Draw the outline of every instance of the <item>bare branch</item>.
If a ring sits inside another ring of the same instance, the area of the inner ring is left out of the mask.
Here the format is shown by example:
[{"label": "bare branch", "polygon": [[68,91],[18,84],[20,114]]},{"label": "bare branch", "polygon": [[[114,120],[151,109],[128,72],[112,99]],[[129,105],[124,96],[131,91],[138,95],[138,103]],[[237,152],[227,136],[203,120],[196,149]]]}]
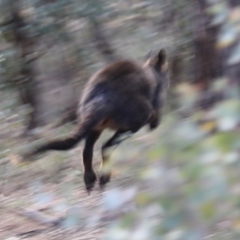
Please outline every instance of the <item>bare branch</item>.
[{"label": "bare branch", "polygon": [[48,50],[53,47],[56,43],[57,40],[55,39],[48,44],[50,45],[45,46],[45,49],[40,52],[38,52],[35,54],[34,55],[32,54],[33,56],[26,60],[26,63],[30,63],[37,60],[43,56],[47,53],[48,53]]},{"label": "bare branch", "polygon": [[63,220],[63,218],[61,217],[53,217],[42,213],[38,211],[36,211],[25,209],[21,209],[13,211],[18,214],[29,218],[42,224],[52,226],[56,226],[60,224]]},{"label": "bare branch", "polygon": [[89,18],[91,24],[93,37],[96,44],[96,46],[108,62],[116,61],[116,60],[120,58],[116,53],[114,49],[110,43],[107,37],[108,36],[105,36],[103,27],[95,18],[91,17],[92,18]]}]

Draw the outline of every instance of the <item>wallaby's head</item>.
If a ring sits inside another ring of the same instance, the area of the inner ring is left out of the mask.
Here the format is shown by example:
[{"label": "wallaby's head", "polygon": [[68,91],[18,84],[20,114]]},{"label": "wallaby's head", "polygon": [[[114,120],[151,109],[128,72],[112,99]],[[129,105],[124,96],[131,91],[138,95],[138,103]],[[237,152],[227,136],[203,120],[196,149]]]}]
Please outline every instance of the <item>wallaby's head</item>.
[{"label": "wallaby's head", "polygon": [[157,51],[151,51],[147,54],[145,62],[145,64],[143,65],[148,66],[154,68],[156,72],[160,73],[164,73],[167,72],[168,68],[167,55],[165,49],[160,49],[162,50],[155,52]]}]

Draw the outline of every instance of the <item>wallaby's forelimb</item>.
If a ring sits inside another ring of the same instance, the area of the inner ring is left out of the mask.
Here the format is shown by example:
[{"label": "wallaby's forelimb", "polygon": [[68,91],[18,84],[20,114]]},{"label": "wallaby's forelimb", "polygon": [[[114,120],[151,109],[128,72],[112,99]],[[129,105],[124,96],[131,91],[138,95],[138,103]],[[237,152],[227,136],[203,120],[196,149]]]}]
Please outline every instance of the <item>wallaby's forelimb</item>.
[{"label": "wallaby's forelimb", "polygon": [[101,188],[108,182],[110,181],[111,173],[111,169],[109,169],[109,161],[110,153],[107,153],[107,149],[111,147],[119,145],[122,142],[131,136],[132,136],[132,133],[129,134],[129,135],[122,139],[120,139],[124,134],[132,131],[126,130],[119,130],[103,145],[102,150],[102,172],[99,181]]}]

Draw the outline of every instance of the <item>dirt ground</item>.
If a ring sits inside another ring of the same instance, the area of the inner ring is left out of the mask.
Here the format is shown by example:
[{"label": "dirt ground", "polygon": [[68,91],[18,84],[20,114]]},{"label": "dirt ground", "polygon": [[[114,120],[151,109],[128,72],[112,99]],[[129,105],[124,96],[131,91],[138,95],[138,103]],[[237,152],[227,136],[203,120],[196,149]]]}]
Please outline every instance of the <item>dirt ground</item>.
[{"label": "dirt ground", "polygon": [[[22,129],[19,128],[20,125],[13,121],[8,126],[8,131],[1,131],[0,144],[0,213],[1,217],[0,222],[0,240],[12,240],[29,239],[40,240],[81,239],[87,240],[102,239],[106,228],[107,220],[101,220],[102,198],[103,192],[100,192],[97,185],[95,190],[89,195],[86,193],[82,179],[81,154],[81,146],[67,153],[54,153],[47,156],[40,161],[25,167],[18,167],[12,166],[8,160],[8,155],[15,151],[17,147],[28,144],[32,139],[24,139],[16,135],[20,133]],[[44,224],[22,213],[27,210],[34,213],[44,213],[44,215],[59,218],[66,215],[71,207],[79,216],[78,222],[74,222],[74,217],[69,217],[70,219],[67,227],[62,225],[54,226],[51,224]],[[56,130],[48,131],[47,135],[56,134]],[[98,154],[95,158],[99,158]],[[56,210],[53,208],[61,208]],[[97,216],[97,223],[95,220]]]},{"label": "dirt ground", "polygon": [[[129,167],[123,164],[123,170],[115,165],[112,180],[104,191],[100,191],[97,182],[95,188],[89,196],[84,188],[82,166],[82,145],[68,152],[57,152],[48,154],[38,161],[32,164],[22,167],[17,167],[10,164],[8,157],[10,153],[15,152],[18,147],[23,145],[31,143],[31,140],[22,138],[14,135],[11,131],[8,131],[4,138],[0,138],[0,143],[7,145],[8,149],[3,155],[7,157],[0,158],[0,240],[19,240],[23,239],[40,240],[56,240],[67,239],[98,240],[103,239],[108,226],[125,213],[122,210],[113,212],[104,209],[104,194],[108,191],[114,189],[123,189],[134,185],[134,174],[127,172],[125,168]],[[99,152],[102,141],[96,143],[96,148],[94,156],[94,169],[98,172],[100,161],[100,156]],[[48,138],[60,131],[67,131],[64,126],[65,130],[57,129],[46,131]],[[56,219],[61,222],[56,226],[47,222],[49,219]],[[79,219],[75,219],[76,216],[71,216],[71,211],[75,212]],[[42,213],[44,218],[44,224],[38,215]],[[124,150],[121,150],[121,159],[124,159]],[[65,221],[60,221],[62,216]],[[5,142],[8,138],[8,144]],[[126,160],[131,163],[130,159]]]},{"label": "dirt ground", "polygon": [[[61,226],[54,226],[42,223],[22,214],[19,210],[22,209],[32,209],[29,211],[37,211],[42,208],[48,209],[55,205],[54,202],[50,203],[50,201],[44,204],[52,206],[38,206],[42,203],[34,203],[32,190],[27,187],[25,189],[24,185],[16,187],[17,189],[12,188],[13,192],[8,192],[0,196],[0,212],[1,216],[0,225],[0,239],[3,240],[31,239],[37,240],[82,239],[87,240],[102,239],[105,229],[104,222],[99,222],[93,227],[87,227],[86,224],[101,207],[101,193],[97,191],[92,192],[92,193],[89,197],[82,186],[74,190],[74,201],[74,206],[80,206],[79,211],[80,217],[84,210],[84,221],[80,222],[77,227],[69,228],[65,228]],[[56,191],[59,186],[52,184],[47,187],[51,189],[51,194],[55,195],[53,200],[59,202],[64,199],[59,196]]]},{"label": "dirt ground", "polygon": [[[18,240],[23,239],[42,240],[55,239],[53,240],[62,239],[82,239],[87,240],[102,239],[104,231],[104,226],[99,225],[94,228],[85,229],[84,226],[81,226],[70,230],[66,229],[61,229],[60,227],[48,226],[21,215],[16,211],[17,208],[12,207],[8,208],[10,202],[14,203],[18,199],[24,200],[24,198],[27,199],[31,193],[28,193],[28,191],[19,190],[9,196],[1,196],[0,201],[0,210],[1,214],[0,229],[0,240]],[[83,189],[80,189],[78,193],[79,197],[79,204],[85,204],[85,208],[90,211],[92,208],[92,206],[99,206],[99,198],[98,194],[93,194],[90,197],[86,195]]]}]

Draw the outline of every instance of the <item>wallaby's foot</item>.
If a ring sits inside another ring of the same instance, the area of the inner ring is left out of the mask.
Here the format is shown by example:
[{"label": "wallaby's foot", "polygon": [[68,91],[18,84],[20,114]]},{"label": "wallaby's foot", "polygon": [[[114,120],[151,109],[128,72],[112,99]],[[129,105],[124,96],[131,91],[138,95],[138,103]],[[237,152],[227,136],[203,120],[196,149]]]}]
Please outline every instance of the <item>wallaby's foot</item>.
[{"label": "wallaby's foot", "polygon": [[104,189],[105,185],[109,182],[111,177],[111,173],[103,173],[100,178],[99,181],[99,182],[101,189]]},{"label": "wallaby's foot", "polygon": [[94,186],[97,179],[96,175],[94,171],[90,172],[85,172],[84,175],[84,180],[87,192],[88,192],[89,195]]}]

